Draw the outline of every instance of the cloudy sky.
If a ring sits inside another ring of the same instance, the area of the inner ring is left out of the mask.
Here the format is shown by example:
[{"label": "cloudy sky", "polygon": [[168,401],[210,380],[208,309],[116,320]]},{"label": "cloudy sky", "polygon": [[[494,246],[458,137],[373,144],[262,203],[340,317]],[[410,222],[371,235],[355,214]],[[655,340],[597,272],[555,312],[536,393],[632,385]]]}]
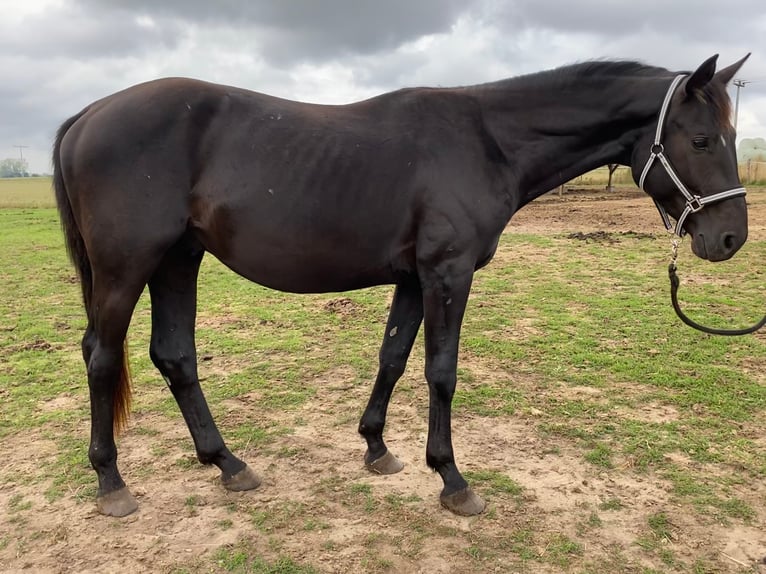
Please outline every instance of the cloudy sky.
[{"label": "cloudy sky", "polygon": [[674,70],[691,70],[712,54],[721,53],[720,63],[727,66],[748,52],[754,53],[738,77],[751,82],[741,92],[738,128],[740,137],[766,137],[766,2],[759,0],[351,0],[0,0],[0,144],[0,159],[19,156],[18,144],[34,172],[50,172],[49,149],[57,125],[92,101],[133,84],[162,76],[186,76],[224,83],[294,99],[325,103],[346,103],[405,86],[426,85],[443,86],[471,84],[542,70],[590,59],[635,59]]}]

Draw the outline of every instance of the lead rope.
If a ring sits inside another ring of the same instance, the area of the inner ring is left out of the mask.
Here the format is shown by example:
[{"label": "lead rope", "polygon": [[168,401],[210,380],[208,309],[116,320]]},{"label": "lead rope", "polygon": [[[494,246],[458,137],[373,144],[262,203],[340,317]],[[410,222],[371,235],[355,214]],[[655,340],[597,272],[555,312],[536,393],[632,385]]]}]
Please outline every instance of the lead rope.
[{"label": "lead rope", "polygon": [[671,287],[671,299],[673,307],[678,317],[687,325],[693,328],[706,333],[715,335],[732,336],[740,336],[752,333],[762,328],[766,323],[766,315],[757,323],[749,328],[739,329],[722,329],[706,327],[690,319],[681,309],[678,301],[677,292],[681,281],[677,275],[677,266],[678,250],[681,240],[677,237],[673,237],[672,242],[672,256],[671,261],[668,267],[668,271]]}]

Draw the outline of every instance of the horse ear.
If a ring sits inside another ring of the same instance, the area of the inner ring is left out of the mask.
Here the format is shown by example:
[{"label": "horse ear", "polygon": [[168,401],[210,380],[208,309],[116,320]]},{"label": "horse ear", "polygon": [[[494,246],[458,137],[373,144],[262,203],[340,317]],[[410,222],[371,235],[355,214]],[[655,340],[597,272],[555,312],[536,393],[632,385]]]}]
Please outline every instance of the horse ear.
[{"label": "horse ear", "polygon": [[685,92],[687,96],[693,96],[694,92],[699,90],[709,83],[713,78],[715,74],[716,64],[718,57],[718,53],[705,61],[700,66],[688,79],[685,85]]},{"label": "horse ear", "polygon": [[751,54],[749,52],[747,55],[735,63],[717,72],[715,75],[716,80],[719,81],[725,85],[729,83],[745,62]]}]

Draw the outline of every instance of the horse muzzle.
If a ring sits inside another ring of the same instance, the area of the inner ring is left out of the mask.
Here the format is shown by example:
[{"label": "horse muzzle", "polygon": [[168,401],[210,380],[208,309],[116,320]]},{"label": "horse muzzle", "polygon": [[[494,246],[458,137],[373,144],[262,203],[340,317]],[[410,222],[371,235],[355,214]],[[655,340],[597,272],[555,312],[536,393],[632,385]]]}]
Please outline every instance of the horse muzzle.
[{"label": "horse muzzle", "polygon": [[692,233],[692,242],[691,247],[694,254],[703,259],[713,262],[728,260],[740,249],[747,239],[747,228],[743,231],[725,231],[718,233]]}]

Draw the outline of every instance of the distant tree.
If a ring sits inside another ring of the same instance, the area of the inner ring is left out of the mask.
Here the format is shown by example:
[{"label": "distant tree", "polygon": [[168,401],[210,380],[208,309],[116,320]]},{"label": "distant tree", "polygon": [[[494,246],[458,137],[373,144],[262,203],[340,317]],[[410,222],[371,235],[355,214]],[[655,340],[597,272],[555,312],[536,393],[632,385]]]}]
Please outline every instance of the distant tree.
[{"label": "distant tree", "polygon": [[741,162],[749,161],[766,162],[766,139],[762,138],[744,138],[740,143],[737,150],[738,160]]},{"label": "distant tree", "polygon": [[612,181],[614,173],[619,166],[619,164],[608,164],[609,175],[608,176],[608,183],[606,187],[606,191],[613,191]]},{"label": "distant tree", "polygon": [[0,160],[0,178],[29,177],[28,164],[27,160],[22,159],[7,158],[9,159]]}]

